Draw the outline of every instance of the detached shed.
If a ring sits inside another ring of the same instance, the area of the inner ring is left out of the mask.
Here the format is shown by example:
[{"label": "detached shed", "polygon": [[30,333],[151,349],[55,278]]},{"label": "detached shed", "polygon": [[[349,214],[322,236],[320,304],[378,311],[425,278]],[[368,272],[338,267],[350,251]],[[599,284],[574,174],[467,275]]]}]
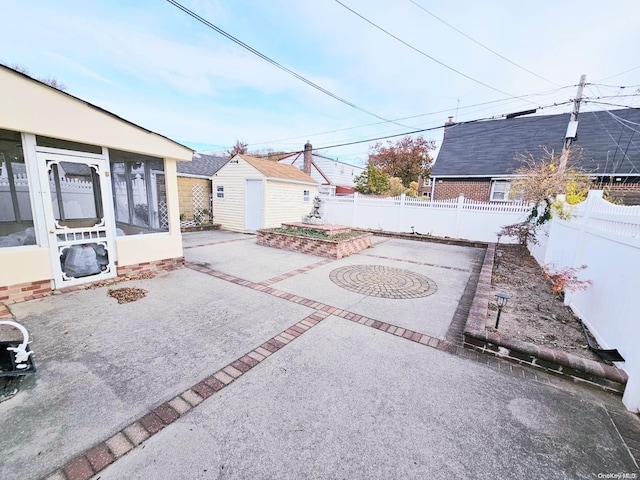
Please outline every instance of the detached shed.
[{"label": "detached shed", "polygon": [[318,183],[311,177],[292,165],[287,165],[246,155],[236,155],[214,175],[213,186],[213,211],[215,222],[221,224],[222,228],[233,231],[250,232],[263,228],[279,227],[283,222],[299,222],[303,216],[311,211],[312,201],[318,191]]}]

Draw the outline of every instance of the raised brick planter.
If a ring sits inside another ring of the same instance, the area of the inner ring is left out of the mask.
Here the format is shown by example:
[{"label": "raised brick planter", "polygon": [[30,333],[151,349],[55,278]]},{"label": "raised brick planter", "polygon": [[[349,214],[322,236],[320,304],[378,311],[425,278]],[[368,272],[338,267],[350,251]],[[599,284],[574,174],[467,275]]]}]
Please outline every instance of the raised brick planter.
[{"label": "raised brick planter", "polygon": [[371,247],[372,243],[371,239],[374,234],[366,233],[346,239],[340,240],[305,237],[284,233],[267,230],[257,230],[257,245],[266,246],[288,250],[334,259],[339,259],[356,253]]},{"label": "raised brick planter", "polygon": [[495,244],[489,244],[480,274],[476,290],[463,335],[463,346],[492,355],[537,368],[558,375],[569,377],[576,381],[587,383],[609,391],[620,393],[624,391],[628,378],[625,372],[615,367],[516,339],[512,337],[486,330],[487,316],[489,303],[492,297],[490,288],[495,250]]}]

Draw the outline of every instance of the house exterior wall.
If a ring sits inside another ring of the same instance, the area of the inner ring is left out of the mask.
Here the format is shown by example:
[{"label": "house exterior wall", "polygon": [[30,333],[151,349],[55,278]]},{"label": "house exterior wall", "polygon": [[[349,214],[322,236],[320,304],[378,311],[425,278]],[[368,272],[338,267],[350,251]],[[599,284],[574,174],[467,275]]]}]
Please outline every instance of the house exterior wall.
[{"label": "house exterior wall", "polygon": [[185,218],[189,220],[194,219],[193,188],[194,185],[202,185],[203,189],[204,204],[204,208],[209,208],[209,199],[212,192],[212,184],[211,180],[198,178],[177,176],[178,199],[179,201],[180,215],[184,214]]},{"label": "house exterior wall", "polygon": [[363,172],[363,168],[350,165],[341,162],[337,162],[327,158],[315,157],[314,160],[320,169],[331,179],[333,184],[343,186],[354,186],[354,178],[358,175]]},{"label": "house exterior wall", "polygon": [[489,178],[475,179],[444,179],[434,179],[435,184],[434,191],[434,196],[433,200],[444,200],[457,198],[461,195],[468,199],[484,202],[490,201],[491,187],[491,182]]},{"label": "house exterior wall", "polygon": [[88,105],[83,101],[36,82],[26,79],[20,74],[0,68],[0,92],[8,92],[2,96],[3,114],[0,118],[0,128],[44,135],[56,138],[103,146],[143,154],[186,161],[191,161],[192,151],[170,140],[124,121]]},{"label": "house exterior wall", "polygon": [[[354,187],[354,178],[363,172],[365,168],[349,165],[341,162],[337,162],[328,158],[313,156],[313,161],[331,181],[335,185]],[[327,182],[325,178],[312,165],[311,172],[311,177],[322,185]],[[290,159],[284,159],[280,162],[286,164],[291,164],[300,169],[303,167],[303,157],[301,154],[292,164]]]},{"label": "house exterior wall", "polygon": [[[259,172],[253,167],[240,157],[237,157],[238,163],[231,163],[231,161],[224,165],[216,174],[213,181],[213,209],[214,221],[222,226],[220,227],[227,230],[245,232],[245,201],[246,179],[265,179],[264,175]],[[217,186],[224,186],[224,199],[217,198]]]},{"label": "house exterior wall", "polygon": [[[285,182],[270,179],[266,181],[265,192],[265,211],[263,228],[271,228],[280,227],[282,223],[291,222],[300,222],[303,216],[311,212],[313,204],[313,199],[317,194],[318,190],[317,186],[297,183]],[[305,202],[303,198],[305,189],[309,191],[309,200]]]}]

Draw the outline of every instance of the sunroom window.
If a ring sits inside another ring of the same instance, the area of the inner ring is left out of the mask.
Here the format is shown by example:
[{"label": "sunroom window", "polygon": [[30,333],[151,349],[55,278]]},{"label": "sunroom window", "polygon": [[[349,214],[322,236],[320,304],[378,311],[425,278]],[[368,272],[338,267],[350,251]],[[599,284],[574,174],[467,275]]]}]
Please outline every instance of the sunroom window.
[{"label": "sunroom window", "polygon": [[168,217],[164,168],[164,163],[163,159],[125,152],[110,150],[110,159],[114,206],[117,227],[121,229],[125,234],[142,234],[168,231],[169,222]]},{"label": "sunroom window", "polygon": [[0,247],[16,247],[36,244],[36,241],[29,190],[30,186],[25,164],[20,133],[0,129]]}]

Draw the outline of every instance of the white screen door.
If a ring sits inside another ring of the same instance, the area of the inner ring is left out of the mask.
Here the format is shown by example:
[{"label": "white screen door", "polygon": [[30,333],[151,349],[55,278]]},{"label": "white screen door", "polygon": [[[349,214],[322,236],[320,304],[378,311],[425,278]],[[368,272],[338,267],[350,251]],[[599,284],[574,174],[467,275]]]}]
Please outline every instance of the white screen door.
[{"label": "white screen door", "polygon": [[46,166],[46,170],[41,170],[40,182],[43,194],[45,216],[55,285],[55,289],[116,277],[114,238],[115,224],[112,217],[110,201],[111,188],[107,159],[97,155],[89,157],[53,153],[37,152],[38,164]]}]

